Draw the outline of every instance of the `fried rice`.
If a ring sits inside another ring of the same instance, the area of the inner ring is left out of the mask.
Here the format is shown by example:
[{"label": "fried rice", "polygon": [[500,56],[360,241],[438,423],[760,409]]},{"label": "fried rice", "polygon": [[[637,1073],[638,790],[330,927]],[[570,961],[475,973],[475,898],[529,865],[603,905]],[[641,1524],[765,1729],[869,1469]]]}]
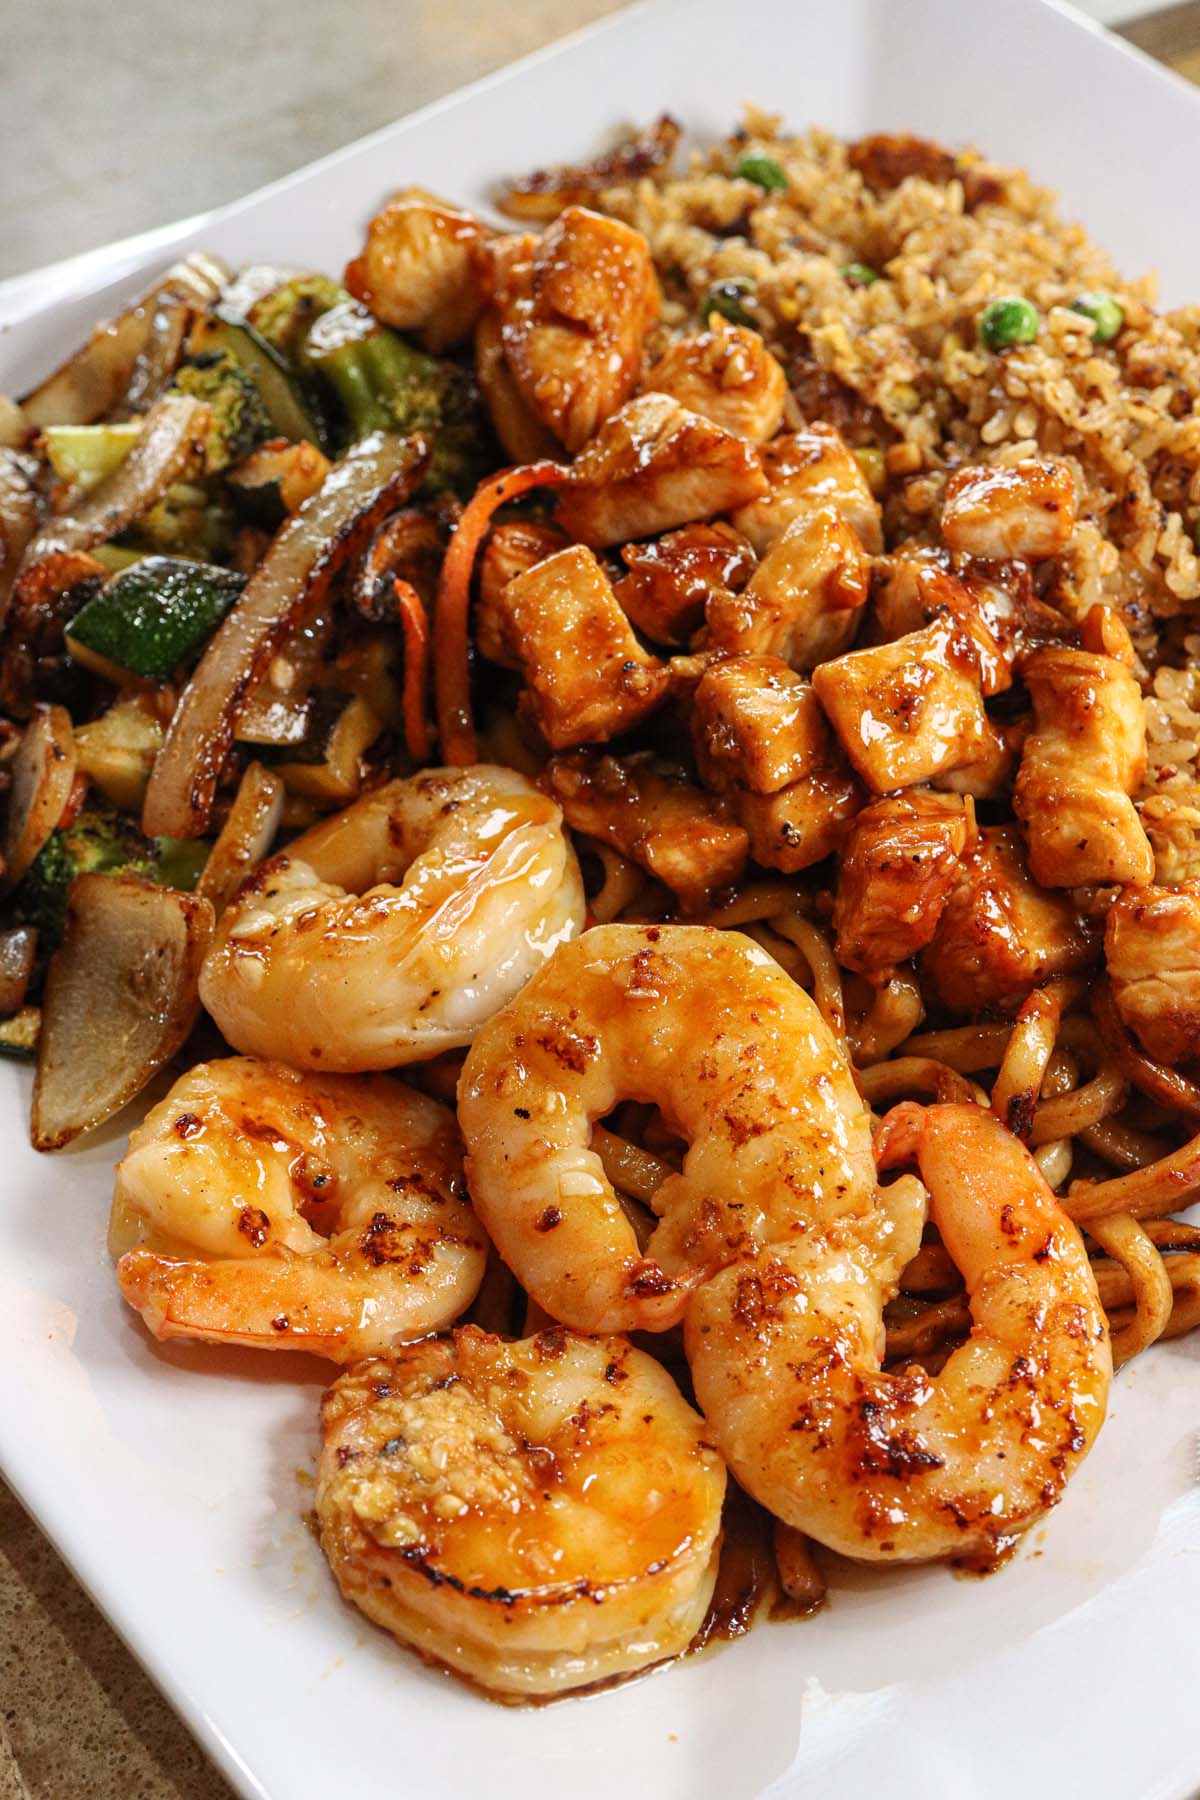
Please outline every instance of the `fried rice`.
[{"label": "fried rice", "polygon": [[[966,462],[1010,463],[1039,453],[1065,459],[1076,473],[1080,521],[1058,574],[1057,604],[1079,612],[1095,601],[1119,604],[1139,649],[1146,691],[1149,758],[1141,809],[1164,883],[1200,875],[1200,677],[1192,671],[1200,641],[1184,632],[1200,598],[1200,414],[1200,306],[1156,312],[1154,278],[1125,279],[1079,225],[1064,223],[1051,193],[1032,184],[1026,173],[905,137],[848,143],[822,130],[787,136],[775,117],[750,108],[742,129],[711,149],[693,152],[683,174],[661,171],[604,192],[601,207],[641,229],[649,241],[666,291],[665,332],[687,323],[716,282],[741,283],[745,309],[785,364],[801,410],[832,420],[856,449],[883,505],[889,541],[934,533],[946,477]],[[979,342],[979,312],[1001,294],[1020,294],[1039,309],[1037,341],[994,354]],[[1071,302],[1098,289],[1118,299],[1125,321],[1114,342],[1101,343]],[[754,154],[771,157],[787,175],[786,190],[771,192],[734,173],[741,159]]]}]

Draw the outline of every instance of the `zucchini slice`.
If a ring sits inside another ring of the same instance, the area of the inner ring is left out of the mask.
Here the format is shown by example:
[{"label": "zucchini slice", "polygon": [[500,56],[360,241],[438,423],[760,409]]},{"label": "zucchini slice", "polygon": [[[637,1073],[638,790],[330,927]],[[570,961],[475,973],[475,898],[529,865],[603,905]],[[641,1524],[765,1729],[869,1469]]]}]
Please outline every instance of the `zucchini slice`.
[{"label": "zucchini slice", "polygon": [[255,384],[276,432],[294,442],[307,441],[327,449],[329,436],[316,405],[286,361],[251,325],[219,306],[196,322],[189,340],[189,356],[222,351],[230,355]]},{"label": "zucchini slice", "polygon": [[245,578],[230,570],[163,556],[147,556],[111,577],[96,597],[85,605],[72,621],[65,641],[75,659],[118,682],[130,675],[161,681],[200,650],[245,588]]}]

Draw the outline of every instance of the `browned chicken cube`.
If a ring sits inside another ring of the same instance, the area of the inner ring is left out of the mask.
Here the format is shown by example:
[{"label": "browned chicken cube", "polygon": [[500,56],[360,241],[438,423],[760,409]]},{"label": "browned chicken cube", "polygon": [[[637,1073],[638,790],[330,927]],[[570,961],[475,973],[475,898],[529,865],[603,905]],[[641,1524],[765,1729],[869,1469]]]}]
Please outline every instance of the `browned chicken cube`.
[{"label": "browned chicken cube", "polygon": [[620,552],[629,572],[618,581],[615,589],[620,605],[638,629],[654,642],[672,646],[685,645],[702,621],[706,602],[712,592],[740,589],[752,575],[757,563],[749,544],[730,524],[691,524],[657,539],[626,545]]},{"label": "browned chicken cube", "polygon": [[345,267],[345,286],[381,320],[402,330],[419,332],[428,349],[436,352],[468,336],[485,302],[486,244],[492,233],[468,211],[446,204],[420,188],[411,188],[395,196],[370,222],[362,254]]},{"label": "browned chicken cube", "polygon": [[494,258],[494,298],[508,370],[525,405],[571,451],[577,451],[638,387],[646,329],[659,317],[660,292],[649,248],[643,235],[624,223],[575,205],[564,210],[539,240],[520,235],[510,252],[501,240]]},{"label": "browned chicken cube", "polygon": [[597,548],[657,534],[729,511],[765,490],[766,482],[752,446],[662,394],[646,393],[627,403],[604,424],[575,460],[568,485],[560,491],[557,519],[572,537]]},{"label": "browned chicken cube", "polygon": [[569,484],[559,492],[558,520],[571,537],[600,549],[607,544],[628,544],[629,538],[644,538],[726,512],[766,488],[756,455],[747,442],[662,394],[640,394],[610,418],[572,464]]},{"label": "browned chicken cube", "polygon": [[838,962],[869,977],[879,975],[915,955],[931,941],[958,875],[961,856],[974,839],[974,822],[960,798],[923,792],[876,801],[858,814],[850,829],[840,865],[834,914]]},{"label": "browned chicken cube", "polygon": [[[508,457],[517,465],[561,457],[560,441],[525,402],[509,366],[504,350],[501,319],[497,312],[489,309],[479,321],[475,334],[475,369],[477,381],[495,432]],[[506,239],[505,243],[510,245],[518,240]]]},{"label": "browned chicken cube", "polygon": [[955,621],[942,618],[893,642],[856,651],[816,667],[811,680],[853,767],[877,795],[926,782],[941,772],[979,761],[996,732],[984,711],[974,647]]},{"label": "browned chicken cube", "polygon": [[1105,934],[1105,953],[1115,1003],[1120,1016],[1151,1057],[1168,1066],[1200,1057],[1200,883],[1188,882],[1177,887],[1127,886],[1108,911]]},{"label": "browned chicken cube", "polygon": [[828,725],[813,687],[778,658],[746,656],[710,665],[694,691],[691,725],[699,772],[705,785],[719,792],[740,785],[761,796],[775,793],[831,761],[831,745]]},{"label": "browned chicken cube", "polygon": [[493,530],[480,560],[479,577],[479,597],[474,616],[474,635],[477,648],[488,660],[517,669],[520,664],[506,640],[508,610],[503,601],[504,590],[510,580],[567,547],[568,541],[554,526],[532,520],[521,520],[501,524]]},{"label": "browned chicken cube", "polygon": [[947,1008],[969,1014],[992,1004],[1010,1008],[1021,1003],[1033,987],[1055,976],[1078,972],[1092,964],[1099,949],[1099,932],[1062,894],[1039,887],[1027,870],[1019,832],[1013,827],[983,828],[975,846],[967,851],[933,939],[922,958],[922,970]]},{"label": "browned chicken cube", "polygon": [[852,640],[870,587],[870,561],[856,532],[831,506],[797,515],[779,539],[775,540],[742,593],[714,592],[706,609],[705,647],[721,654],[775,655],[803,672],[842,652]]},{"label": "browned chicken cube", "polygon": [[763,496],[740,508],[732,522],[747,536],[761,557],[797,516],[828,505],[854,529],[866,550],[874,555],[883,549],[880,507],[874,497],[860,464],[833,426],[817,422],[797,432],[781,436],[763,447],[759,455],[767,487]]},{"label": "browned chicken cube", "polygon": [[616,601],[612,587],[593,554],[582,545],[570,545],[515,576],[501,589],[488,615],[487,642],[499,652],[497,659],[522,670],[534,719],[547,743],[555,750],[605,740],[642,720],[667,697],[673,683],[668,667],[641,647]]},{"label": "browned chicken cube", "polygon": [[1140,689],[1129,668],[1111,656],[1056,646],[1036,651],[1021,668],[1033,704],[1036,723],[1025,742],[1014,792],[1014,810],[1025,825],[1031,871],[1045,886],[1068,887],[1099,883],[1150,883],[1154,874],[1153,851],[1130,795],[1140,786],[1146,761],[1145,715]]},{"label": "browned chicken cube", "polygon": [[957,553],[984,559],[1036,561],[1057,555],[1066,545],[1074,529],[1076,501],[1074,477],[1064,463],[1031,459],[1006,467],[987,465],[964,468],[951,477],[946,486],[941,526],[946,543]]},{"label": "browned chicken cube", "polygon": [[572,829],[608,842],[674,892],[684,912],[701,910],[713,896],[739,879],[748,857],[747,833],[732,819],[724,802],[682,779],[658,773],[642,756],[621,760],[591,751],[555,758],[546,766],[545,781]]},{"label": "browned chicken cube", "polygon": [[783,417],[788,390],[786,374],[759,334],[713,313],[704,332],[676,340],[650,369],[644,384],[647,389],[669,394],[686,407],[730,431],[759,444],[776,434]]},{"label": "browned chicken cube", "polygon": [[951,567],[946,551],[920,546],[904,546],[893,555],[877,560],[872,583],[872,610],[881,635],[890,640],[918,630],[940,615],[954,618],[971,638],[977,652],[982,693],[988,697],[1011,688],[1017,647],[998,603],[1004,592],[992,583],[985,590],[971,585]]},{"label": "browned chicken cube", "polygon": [[862,804],[863,796],[857,780],[845,770],[826,766],[771,794],[759,794],[739,788],[730,795],[736,815],[748,834],[751,858],[762,866],[790,874],[812,866],[839,848],[848,825]]},{"label": "browned chicken cube", "polygon": [[1030,721],[1025,715],[1002,726],[989,721],[989,734],[978,759],[933,777],[930,785],[939,790],[981,800],[1008,800],[1024,741],[1030,727]]}]

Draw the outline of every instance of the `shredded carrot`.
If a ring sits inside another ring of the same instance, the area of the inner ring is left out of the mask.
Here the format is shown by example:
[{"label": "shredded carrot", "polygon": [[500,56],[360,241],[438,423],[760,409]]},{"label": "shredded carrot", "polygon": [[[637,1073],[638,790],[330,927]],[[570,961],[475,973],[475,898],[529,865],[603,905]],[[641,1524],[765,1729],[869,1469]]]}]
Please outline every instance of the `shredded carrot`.
[{"label": "shredded carrot", "polygon": [[429,761],[431,750],[429,724],[426,711],[426,693],[428,681],[430,638],[428,619],[421,598],[411,583],[396,576],[392,583],[398,617],[404,639],[405,653],[403,684],[403,713],[406,745],[413,761],[419,768]]},{"label": "shredded carrot", "polygon": [[509,469],[481,484],[463,512],[443,562],[436,597],[434,677],[436,715],[442,758],[448,765],[465,766],[477,760],[476,737],[471,713],[469,683],[469,615],[471,582],[476,556],[495,510],[534,488],[562,486],[570,470],[550,460]]}]

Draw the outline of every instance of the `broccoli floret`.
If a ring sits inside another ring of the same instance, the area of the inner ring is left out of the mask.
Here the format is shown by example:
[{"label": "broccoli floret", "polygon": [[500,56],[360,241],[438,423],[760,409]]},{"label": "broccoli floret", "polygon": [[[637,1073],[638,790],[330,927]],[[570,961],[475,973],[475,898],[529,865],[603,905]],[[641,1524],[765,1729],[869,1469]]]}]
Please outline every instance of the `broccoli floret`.
[{"label": "broccoli floret", "polygon": [[205,402],[210,407],[213,417],[205,447],[205,472],[213,476],[240,461],[273,433],[272,421],[255,382],[227,351],[206,351],[189,359],[175,376],[174,391]]},{"label": "broccoli floret", "polygon": [[75,875],[86,872],[126,872],[148,875],[152,862],[153,847],[128,820],[114,810],[85,807],[70,825],[53,832],[12,895],[11,910],[16,921],[38,928],[40,948],[47,953],[60,942],[65,928],[68,889]]},{"label": "broccoli floret", "polygon": [[310,274],[293,278],[256,301],[247,313],[247,320],[262,337],[291,362],[300,365],[304,364],[304,348],[312,326],[326,312],[350,299],[346,290],[330,278],[319,274]]},{"label": "broccoli floret", "polygon": [[237,523],[228,497],[216,483],[181,482],[172,485],[155,505],[146,512],[120,541],[122,546],[146,553],[220,564],[228,559]]},{"label": "broccoli floret", "polygon": [[202,839],[183,844],[168,838],[146,839],[129,818],[115,809],[97,805],[84,807],[70,825],[54,831],[15,890],[5,911],[12,921],[37,927],[41,953],[48,954],[60,943],[65,930],[69,886],[77,875],[88,872],[133,874],[167,885],[190,890],[195,884],[211,845]]},{"label": "broccoli floret", "polygon": [[341,405],[347,423],[349,443],[379,429],[408,434],[422,430],[430,434],[434,444],[425,488],[434,493],[448,488],[470,492],[488,464],[487,429],[476,386],[469,372],[458,363],[428,355],[379,322],[357,302],[350,299],[327,311],[310,330],[305,347],[305,362],[328,382]]}]

